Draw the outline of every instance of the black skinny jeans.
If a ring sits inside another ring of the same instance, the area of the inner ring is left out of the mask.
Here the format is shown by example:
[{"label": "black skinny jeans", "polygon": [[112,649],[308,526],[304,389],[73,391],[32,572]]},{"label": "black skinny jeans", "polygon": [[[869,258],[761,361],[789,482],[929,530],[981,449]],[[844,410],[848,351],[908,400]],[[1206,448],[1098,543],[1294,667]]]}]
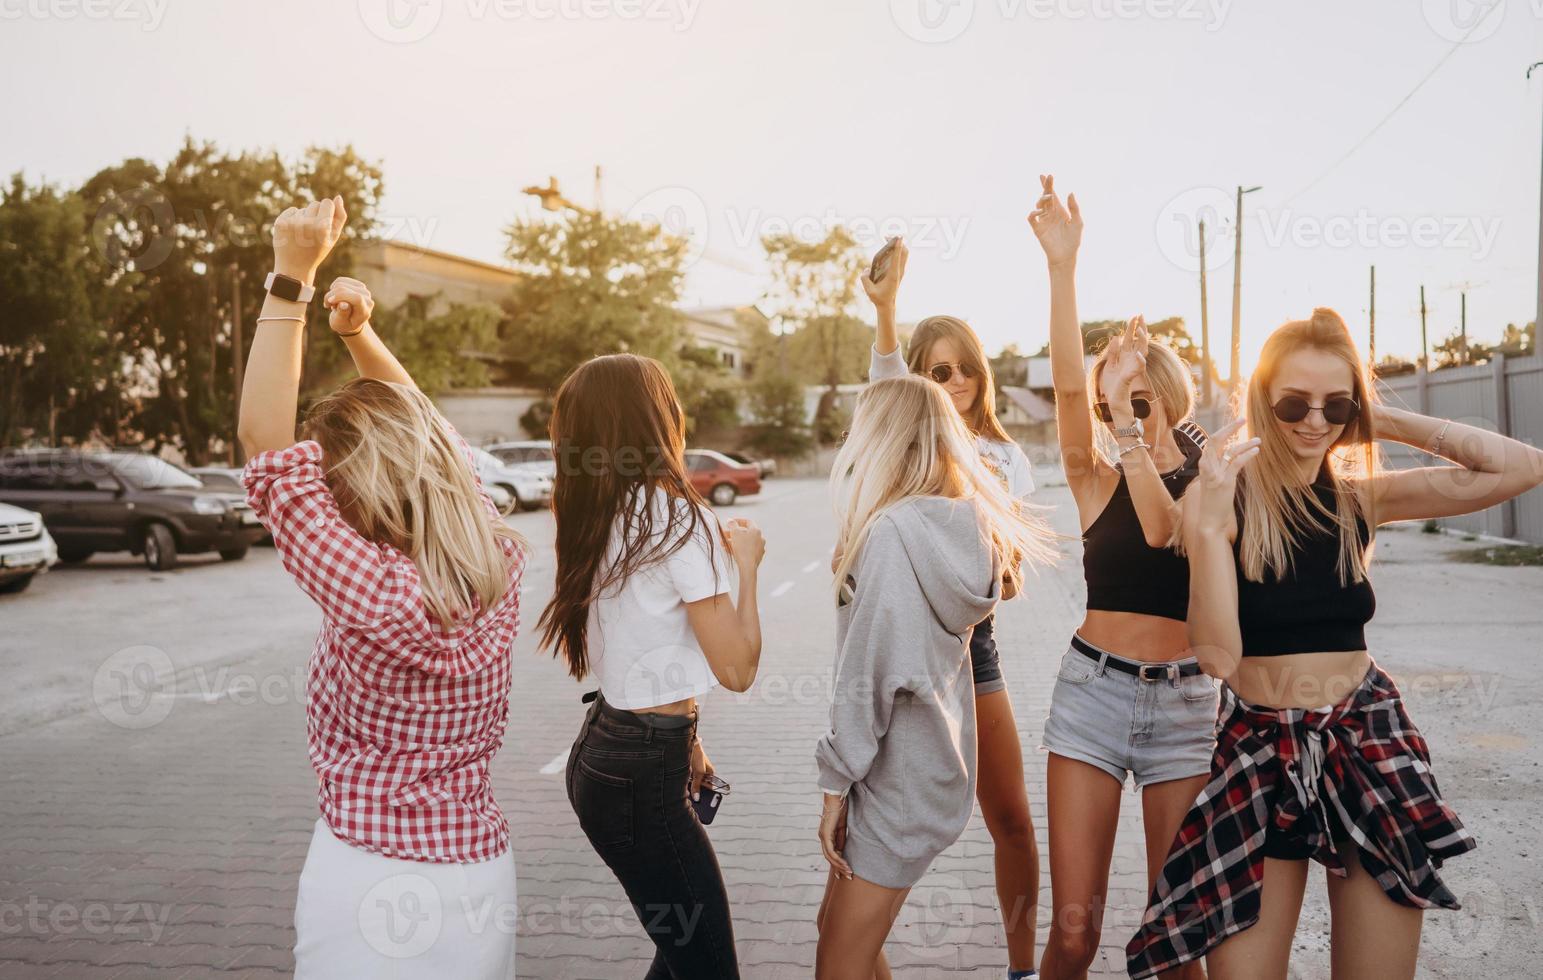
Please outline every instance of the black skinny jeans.
[{"label": "black skinny jeans", "polygon": [[570,753],[566,779],[568,797],[587,838],[621,884],[657,952],[644,980],[737,980],[739,975],[727,894],[713,847],[688,797],[690,754],[696,731],[696,718],[644,715],[611,707],[597,696]]}]

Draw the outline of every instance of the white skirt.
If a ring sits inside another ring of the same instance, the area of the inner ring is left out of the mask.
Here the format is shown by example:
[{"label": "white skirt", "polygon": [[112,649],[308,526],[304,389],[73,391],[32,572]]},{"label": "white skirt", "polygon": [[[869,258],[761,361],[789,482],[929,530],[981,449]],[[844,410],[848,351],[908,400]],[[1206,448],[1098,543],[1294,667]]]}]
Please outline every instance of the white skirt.
[{"label": "white skirt", "polygon": [[295,977],[301,980],[336,980],[355,977],[388,980],[463,978],[470,980],[510,980],[515,976],[516,882],[513,852],[476,864],[433,863],[390,858],[354,847],[337,838],[322,820],[318,820],[300,879],[295,912]]}]

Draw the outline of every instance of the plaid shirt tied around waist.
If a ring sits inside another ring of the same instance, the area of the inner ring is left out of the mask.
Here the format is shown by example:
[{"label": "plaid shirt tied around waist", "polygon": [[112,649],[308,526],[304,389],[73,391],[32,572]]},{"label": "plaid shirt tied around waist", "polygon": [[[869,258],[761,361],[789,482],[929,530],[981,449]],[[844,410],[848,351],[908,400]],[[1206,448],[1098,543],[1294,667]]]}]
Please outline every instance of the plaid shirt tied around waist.
[{"label": "plaid shirt tied around waist", "polygon": [[1271,832],[1300,845],[1333,874],[1346,875],[1344,847],[1353,845],[1361,865],[1396,903],[1415,908],[1459,908],[1458,901],[1435,873],[1446,859],[1474,848],[1477,842],[1439,796],[1426,743],[1407,715],[1393,680],[1374,664],[1359,688],[1340,704],[1324,709],[1276,709],[1248,704],[1226,688],[1210,780],[1198,796],[1175,839],[1139,929],[1126,948],[1130,976],[1148,977],[1199,958],[1227,937],[1255,925],[1259,917],[1266,835]]}]

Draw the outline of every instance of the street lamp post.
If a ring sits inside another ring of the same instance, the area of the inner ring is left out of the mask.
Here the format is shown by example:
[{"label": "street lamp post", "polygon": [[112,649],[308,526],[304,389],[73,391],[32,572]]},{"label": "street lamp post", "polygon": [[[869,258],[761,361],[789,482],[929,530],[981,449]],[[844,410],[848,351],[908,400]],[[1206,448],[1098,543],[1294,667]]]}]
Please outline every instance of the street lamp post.
[{"label": "street lamp post", "polygon": [[1234,276],[1232,300],[1232,329],[1229,374],[1229,393],[1235,394],[1239,383],[1240,365],[1240,336],[1241,318],[1240,305],[1241,283],[1242,223],[1242,200],[1244,195],[1263,189],[1258,185],[1246,188],[1238,185],[1236,196]]}]

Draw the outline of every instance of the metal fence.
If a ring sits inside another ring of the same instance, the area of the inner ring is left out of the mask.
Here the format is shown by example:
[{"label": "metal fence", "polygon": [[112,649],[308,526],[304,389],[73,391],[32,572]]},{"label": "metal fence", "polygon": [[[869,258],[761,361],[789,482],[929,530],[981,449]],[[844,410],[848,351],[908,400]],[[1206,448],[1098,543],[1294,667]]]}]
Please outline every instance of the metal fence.
[{"label": "metal fence", "polygon": [[[1543,356],[1507,357],[1498,354],[1487,364],[1377,379],[1379,394],[1384,402],[1435,417],[1445,418],[1501,433],[1536,446],[1543,445]],[[1543,486],[1511,501],[1480,512],[1442,520],[1441,525],[1452,530],[1521,540],[1543,545]],[[1380,443],[1387,466],[1437,465],[1433,456],[1396,443]],[[1223,408],[1197,411],[1197,419],[1210,432],[1226,422],[1227,416]]]}]

